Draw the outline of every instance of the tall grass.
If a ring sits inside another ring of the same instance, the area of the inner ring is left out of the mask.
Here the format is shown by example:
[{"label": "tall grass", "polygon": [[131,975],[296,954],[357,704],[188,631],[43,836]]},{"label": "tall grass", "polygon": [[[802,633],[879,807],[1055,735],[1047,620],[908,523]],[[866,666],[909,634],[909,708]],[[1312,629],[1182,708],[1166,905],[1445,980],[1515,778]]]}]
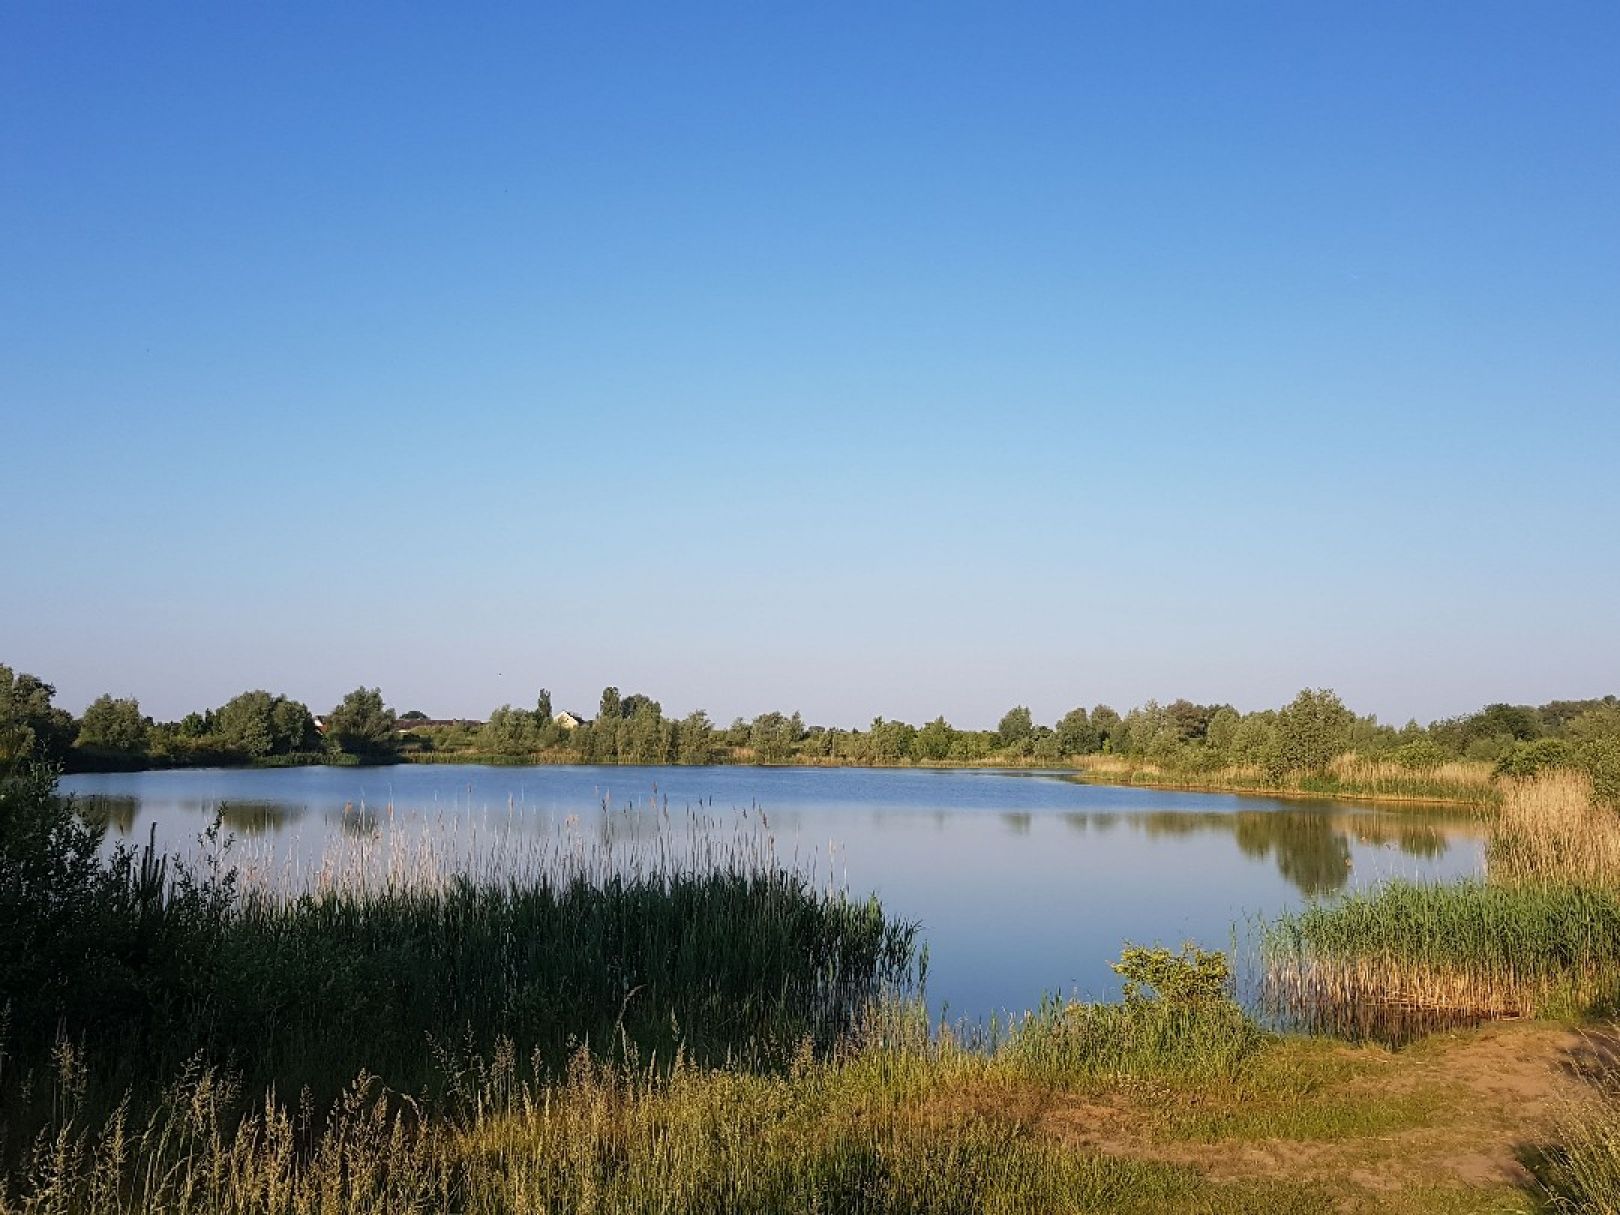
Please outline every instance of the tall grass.
[{"label": "tall grass", "polygon": [[1323,773],[1273,773],[1258,764],[1184,768],[1126,756],[1085,756],[1075,762],[1085,777],[1115,783],[1182,788],[1393,801],[1487,804],[1497,795],[1490,764],[1456,760],[1429,767],[1412,768],[1392,762],[1363,757],[1350,753],[1335,758]]},{"label": "tall grass", "polygon": [[1590,780],[1585,774],[1568,770],[1553,770],[1534,779],[1506,781],[1500,812],[1491,834],[1487,857],[1492,881],[1526,883],[1552,880],[1578,882],[1608,888],[1620,888],[1620,812],[1595,800]]},{"label": "tall grass", "polygon": [[1530,781],[1508,781],[1488,842],[1488,879],[1433,886],[1394,883],[1285,916],[1269,928],[1264,941],[1269,996],[1281,1007],[1334,1023],[1359,1023],[1370,1005],[1498,1016],[1575,1015],[1611,1010],[1620,997],[1620,817],[1594,801],[1584,776],[1556,771]]},{"label": "tall grass", "polygon": [[1593,1215],[1620,1215],[1620,1087],[1613,1076],[1596,1078],[1591,1094],[1565,1102],[1556,1116],[1553,1131],[1553,1145],[1545,1151],[1536,1172],[1553,1210],[1586,1213]]},{"label": "tall grass", "polygon": [[1270,926],[1264,943],[1272,995],[1286,1005],[1330,1008],[1375,1003],[1499,1016],[1574,1014],[1609,1008],[1620,994],[1620,900],[1605,892],[1576,885],[1497,886],[1470,881],[1435,886],[1396,882],[1287,916]]},{"label": "tall grass", "polygon": [[1061,1057],[1039,1043],[1049,1027],[1032,1022],[996,1051],[965,1048],[949,1033],[932,1034],[919,1006],[873,1006],[834,1050],[819,1056],[805,1043],[783,1069],[761,1072],[735,1063],[713,1068],[678,1053],[668,1068],[632,1054],[607,1062],[581,1048],[561,1073],[525,1057],[505,1038],[492,1051],[447,1057],[443,1096],[431,1105],[362,1073],[323,1114],[276,1098],[251,1099],[220,1069],[191,1066],[140,1119],[121,1108],[98,1120],[83,1112],[80,1063],[60,1053],[50,1082],[55,1117],[36,1140],[0,1211],[104,1212],[869,1212],[871,1214],[1199,1209],[1246,1211],[1264,1205],[1254,1194],[1210,1187],[1192,1171],[1146,1161],[1067,1151],[1038,1135],[1028,1087],[1034,1058],[1042,1063],[1039,1080],[1066,1085],[1107,1076],[1179,1077],[1186,1043],[1206,1013],[1224,1022],[1222,1001],[1135,1000],[1128,1018],[1137,1026],[1177,1023],[1191,1034],[1166,1050],[1164,1036],[1125,1031],[1126,1020],[1099,1019],[1084,1048],[1067,1038]]},{"label": "tall grass", "polygon": [[372,854],[378,843],[365,833],[344,842],[339,860],[306,873],[231,870],[219,859],[186,867],[152,848],[102,857],[98,832],[50,796],[48,780],[0,782],[0,968],[5,977],[4,1033],[0,1035],[0,1117],[13,1151],[52,1116],[48,1079],[65,1056],[87,1080],[77,1099],[85,1111],[110,1111],[128,1093],[139,1111],[163,1082],[196,1062],[233,1076],[245,1094],[305,1094],[322,1109],[348,1077],[369,1073],[422,1101],[441,1096],[449,1053],[486,1052],[502,1041],[541,1070],[559,1071],[582,1046],[603,1059],[636,1058],[664,1068],[679,1054],[694,1064],[779,1068],[801,1047],[824,1052],[840,1041],[871,1001],[905,995],[917,980],[916,925],[889,920],[875,899],[853,899],[776,860],[767,837],[707,835],[695,820],[683,834],[660,817],[608,816],[630,839],[597,836],[515,856],[509,869],[468,839],[444,845],[486,858],[474,877],[435,866],[445,851]]}]

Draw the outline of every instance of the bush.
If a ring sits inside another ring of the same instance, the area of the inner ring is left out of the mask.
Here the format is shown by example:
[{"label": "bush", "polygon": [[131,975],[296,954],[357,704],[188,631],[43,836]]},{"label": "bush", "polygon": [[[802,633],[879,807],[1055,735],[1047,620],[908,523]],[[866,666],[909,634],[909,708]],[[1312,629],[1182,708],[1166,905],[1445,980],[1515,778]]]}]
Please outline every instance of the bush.
[{"label": "bush", "polygon": [[1572,757],[1571,748],[1564,741],[1556,739],[1539,739],[1534,741],[1518,743],[1497,762],[1493,774],[1498,777],[1527,778],[1536,776],[1549,769],[1566,765]]}]

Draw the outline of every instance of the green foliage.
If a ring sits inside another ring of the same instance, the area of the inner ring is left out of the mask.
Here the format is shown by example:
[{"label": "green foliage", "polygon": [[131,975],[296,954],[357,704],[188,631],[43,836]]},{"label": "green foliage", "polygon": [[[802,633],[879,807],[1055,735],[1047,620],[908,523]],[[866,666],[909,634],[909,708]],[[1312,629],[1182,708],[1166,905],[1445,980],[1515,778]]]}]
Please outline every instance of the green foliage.
[{"label": "green foliage", "polygon": [[146,752],[150,723],[141,713],[138,701],[133,698],[116,698],[104,693],[87,707],[80,723],[77,745],[82,748],[133,756]]},{"label": "green foliage", "polygon": [[1203,950],[1188,941],[1177,954],[1163,947],[1150,948],[1126,944],[1119,960],[1110,967],[1124,979],[1122,994],[1127,1003],[1156,999],[1171,1005],[1186,1006],[1231,999],[1233,978],[1225,952]]},{"label": "green foliage", "polygon": [[1033,729],[1033,721],[1030,709],[1026,706],[1015,706],[1003,715],[997,727],[997,739],[1003,748],[1018,748],[1028,741]]},{"label": "green foliage", "polygon": [[10,667],[0,664],[0,771],[27,758],[45,762],[59,762],[67,756],[77,734],[77,727],[69,713],[51,704],[56,689],[31,674],[14,672]]},{"label": "green foliage", "polygon": [[1077,1084],[1121,1077],[1154,1077],[1174,1082],[1232,1076],[1263,1044],[1266,1036],[1233,999],[1229,962],[1223,953],[1204,951],[1189,943],[1177,954],[1163,948],[1126,947],[1114,969],[1125,978],[1123,1003],[1105,1004],[1048,1001],[1024,1019],[1005,1050],[1017,1071],[1057,1084]]},{"label": "green foliage", "polygon": [[315,748],[319,739],[311,713],[302,703],[261,690],[239,694],[211,715],[198,739],[210,739],[221,748],[249,759],[306,752]]},{"label": "green foliage", "polygon": [[1418,739],[1399,745],[1389,753],[1390,760],[1411,771],[1423,771],[1437,768],[1452,758],[1438,743],[1428,739]]},{"label": "green foliage", "polygon": [[1076,707],[1064,715],[1058,722],[1054,732],[1056,749],[1059,755],[1064,756],[1091,754],[1099,749],[1099,740],[1086,709],[1082,707]]},{"label": "green foliage", "polygon": [[1575,764],[1591,777],[1594,793],[1603,803],[1620,808],[1620,706],[1605,705],[1588,711],[1571,721],[1568,730]]},{"label": "green foliage", "polygon": [[[1531,741],[1518,743],[1498,760],[1494,771],[1497,776],[1516,778],[1531,778],[1549,769],[1568,765],[1573,757],[1572,749],[1565,740],[1554,738],[1542,738]],[[1413,744],[1435,747],[1435,744]]]},{"label": "green foliage", "polygon": [[1279,772],[1322,773],[1333,759],[1346,751],[1353,716],[1336,694],[1328,689],[1305,689],[1277,715],[1273,763]]},{"label": "green foliage", "polygon": [[329,740],[342,751],[362,757],[379,758],[392,754],[397,748],[396,719],[394,712],[385,707],[380,689],[361,687],[347,694],[341,703],[331,711],[326,720],[326,733]]},{"label": "green foliage", "polygon": [[539,742],[539,728],[534,715],[527,711],[504,705],[491,713],[489,719],[479,732],[478,742],[482,750],[496,755],[515,756],[524,755],[537,749]]}]

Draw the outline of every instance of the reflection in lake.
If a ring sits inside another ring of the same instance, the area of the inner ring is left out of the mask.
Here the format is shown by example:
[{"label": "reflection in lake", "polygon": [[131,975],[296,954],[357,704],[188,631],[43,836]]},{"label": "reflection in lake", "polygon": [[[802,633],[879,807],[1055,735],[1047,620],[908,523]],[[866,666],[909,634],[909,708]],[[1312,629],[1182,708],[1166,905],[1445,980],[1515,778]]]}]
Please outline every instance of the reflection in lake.
[{"label": "reflection in lake", "polygon": [[892,915],[921,921],[930,952],[929,995],[935,1007],[966,1016],[1033,1006],[1045,992],[1117,995],[1117,978],[1108,967],[1125,941],[1177,945],[1188,939],[1219,948],[1244,939],[1254,918],[1394,876],[1436,880],[1480,871],[1482,828],[1468,816],[1345,804],[1099,786],[1028,772],[758,768],[446,767],[205,770],[73,776],[62,783],[109,822],[110,842],[155,830],[160,846],[185,851],[218,815],[245,872],[279,882],[404,867],[500,871],[550,851],[599,855],[675,849],[700,857],[713,841],[760,840],[783,862],[860,895],[876,891]]},{"label": "reflection in lake", "polygon": [[[1167,810],[1146,812],[1131,819],[1132,826],[1151,838],[1217,833],[1231,835],[1242,854],[1254,858],[1274,857],[1278,872],[1305,896],[1318,897],[1343,891],[1349,883],[1352,871],[1351,840],[1380,849],[1392,847],[1413,858],[1432,860],[1445,854],[1448,845],[1445,835],[1435,826],[1400,821],[1398,812],[1357,809],[1325,812],[1321,809],[1282,809],[1265,811],[1205,812]],[[1119,824],[1118,814],[1069,813],[1062,817],[1073,830],[1105,832]]]},{"label": "reflection in lake", "polygon": [[80,815],[88,822],[104,826],[111,833],[118,836],[128,836],[132,832],[141,807],[140,799],[126,795],[102,794],[78,798],[74,804]]}]

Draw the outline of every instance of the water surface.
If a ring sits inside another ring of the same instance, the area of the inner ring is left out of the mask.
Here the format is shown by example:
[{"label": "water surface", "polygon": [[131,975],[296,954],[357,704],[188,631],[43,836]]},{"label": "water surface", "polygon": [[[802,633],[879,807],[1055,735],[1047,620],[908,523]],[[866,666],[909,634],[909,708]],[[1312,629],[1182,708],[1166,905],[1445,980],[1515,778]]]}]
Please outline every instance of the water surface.
[{"label": "water surface", "polygon": [[695,833],[770,838],[778,856],[856,894],[878,893],[890,914],[920,921],[929,951],[928,993],[934,1009],[971,1017],[1030,1007],[1050,991],[1104,999],[1118,992],[1109,964],[1124,942],[1241,946],[1255,918],[1390,878],[1441,879],[1480,872],[1484,838],[1477,821],[1453,812],[1088,785],[1061,774],[1017,772],[720,767],[703,768],[423,766],[197,771],[72,775],[62,787],[95,802],[111,823],[111,836],[142,843],[154,828],[160,845],[183,851],[219,815],[237,862],[271,872],[305,872],[333,850],[406,851],[421,839],[454,841],[435,855],[474,865],[546,849],[690,842]]}]

